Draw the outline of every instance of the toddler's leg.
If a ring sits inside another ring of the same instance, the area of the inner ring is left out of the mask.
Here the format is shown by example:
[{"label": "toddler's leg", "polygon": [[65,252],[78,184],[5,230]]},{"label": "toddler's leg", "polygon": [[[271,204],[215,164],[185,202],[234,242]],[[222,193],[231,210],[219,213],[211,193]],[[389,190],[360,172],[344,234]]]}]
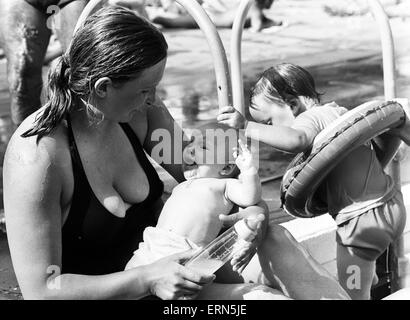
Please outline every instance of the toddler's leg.
[{"label": "toddler's leg", "polygon": [[338,244],[337,247],[337,266],[339,282],[353,300],[370,300],[370,292],[374,277],[375,277],[375,261],[364,260],[348,250],[348,248]]}]

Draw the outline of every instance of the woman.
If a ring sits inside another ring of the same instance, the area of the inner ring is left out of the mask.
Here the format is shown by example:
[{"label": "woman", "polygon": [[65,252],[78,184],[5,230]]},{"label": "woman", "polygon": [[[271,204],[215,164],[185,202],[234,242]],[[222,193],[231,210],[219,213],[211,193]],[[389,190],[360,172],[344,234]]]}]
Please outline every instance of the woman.
[{"label": "woman", "polygon": [[[203,298],[211,297],[238,298],[247,285],[241,284],[245,279],[238,276],[223,280],[231,285],[208,284],[215,278],[186,268],[179,263],[193,255],[191,251],[162,259],[152,264],[124,271],[124,267],[141,240],[142,232],[146,226],[155,224],[157,215],[162,206],[160,199],[164,186],[143,152],[150,154],[156,143],[150,139],[156,129],[164,129],[173,135],[176,124],[163,104],[155,98],[155,89],[163,74],[167,55],[167,45],[162,34],[150,23],[126,9],[113,7],[102,9],[87,19],[83,27],[78,30],[69,49],[49,76],[49,90],[48,101],[44,107],[27,118],[17,130],[10,141],[4,163],[4,195],[9,244],[14,267],[24,298],[47,299],[86,299],[139,298],[152,294],[164,299],[196,298],[200,292]],[[272,227],[264,243],[266,270],[276,269],[285,289],[296,298],[314,298],[324,294],[322,290],[317,294],[305,289],[312,279],[318,279],[319,288],[335,284],[333,280],[317,272],[316,264],[282,227]],[[266,207],[251,207],[227,218],[229,224],[246,215],[267,212]],[[181,164],[161,164],[178,182],[183,180]],[[305,281],[294,281],[288,270],[302,275]],[[176,132],[170,150],[179,150],[174,145],[182,135]],[[282,259],[273,259],[273,253],[278,254]],[[340,289],[332,287],[332,294]],[[248,272],[257,277],[259,272]]]},{"label": "woman", "polygon": [[[151,290],[167,298],[167,280],[170,286],[182,281],[180,290],[194,291],[213,277],[193,273],[176,263],[185,255],[179,255],[152,265],[149,269],[121,272],[140,239],[141,232],[147,225],[155,223],[156,215],[160,208],[163,185],[143,151],[150,152],[154,144],[148,138],[156,128],[167,128],[174,133],[174,121],[161,103],[153,106],[156,86],[162,77],[167,55],[167,45],[162,34],[147,22],[128,10],[116,7],[102,10],[88,20],[83,28],[75,35],[72,45],[49,76],[49,99],[44,107],[27,118],[12,137],[5,157],[4,170],[5,207],[11,255],[24,298],[139,298]],[[59,281],[63,290],[50,290],[47,286],[48,272],[61,270]],[[179,165],[163,165],[180,182],[183,178]]]}]

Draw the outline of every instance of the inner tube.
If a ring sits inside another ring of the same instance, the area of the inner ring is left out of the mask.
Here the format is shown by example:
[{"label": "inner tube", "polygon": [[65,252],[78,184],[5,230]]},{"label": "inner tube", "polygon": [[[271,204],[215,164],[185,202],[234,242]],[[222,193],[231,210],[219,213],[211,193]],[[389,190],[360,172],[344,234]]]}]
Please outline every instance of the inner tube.
[{"label": "inner tube", "polygon": [[[347,112],[319,133],[315,139],[311,149],[297,155],[291,162],[287,168],[281,183],[281,200],[283,209],[292,216],[302,218],[312,218],[328,212],[327,201],[319,196],[323,192],[318,192],[323,186],[321,184],[334,167],[340,163],[351,151],[383,133],[404,123],[405,119],[405,111],[399,103],[392,101],[369,101]],[[397,149],[387,151],[392,155],[383,155],[392,159]]]}]

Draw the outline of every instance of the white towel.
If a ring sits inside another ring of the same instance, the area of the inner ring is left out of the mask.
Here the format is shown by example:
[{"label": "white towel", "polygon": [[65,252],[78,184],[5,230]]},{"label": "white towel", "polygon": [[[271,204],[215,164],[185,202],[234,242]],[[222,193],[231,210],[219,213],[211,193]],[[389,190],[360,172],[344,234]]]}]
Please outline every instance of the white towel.
[{"label": "white towel", "polygon": [[188,239],[177,234],[171,231],[155,227],[148,227],[144,230],[143,237],[143,242],[139,243],[139,248],[135,251],[133,256],[127,264],[125,270],[139,266],[149,264],[162,258],[173,254],[199,248],[197,245]]}]

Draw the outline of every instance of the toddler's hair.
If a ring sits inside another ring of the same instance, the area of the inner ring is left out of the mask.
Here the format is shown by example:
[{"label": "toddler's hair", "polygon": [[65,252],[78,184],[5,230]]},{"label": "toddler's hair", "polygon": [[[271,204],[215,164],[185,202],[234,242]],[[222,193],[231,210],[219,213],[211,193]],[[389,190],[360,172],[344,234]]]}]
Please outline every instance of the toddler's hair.
[{"label": "toddler's hair", "polygon": [[264,71],[256,83],[251,90],[250,97],[251,105],[254,97],[260,94],[262,94],[268,99],[273,101],[278,94],[286,103],[292,106],[292,100],[300,96],[308,98],[319,104],[321,94],[316,91],[314,79],[311,74],[302,67],[289,63],[281,63]]}]

